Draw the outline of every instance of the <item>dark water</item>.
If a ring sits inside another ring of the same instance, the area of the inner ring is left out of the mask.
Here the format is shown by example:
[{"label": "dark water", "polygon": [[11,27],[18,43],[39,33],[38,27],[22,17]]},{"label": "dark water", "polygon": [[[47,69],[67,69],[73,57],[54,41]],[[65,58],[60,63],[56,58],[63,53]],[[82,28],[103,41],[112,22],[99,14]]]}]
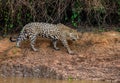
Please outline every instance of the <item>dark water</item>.
[{"label": "dark water", "polygon": [[49,79],[35,78],[20,78],[16,77],[8,78],[2,78],[2,76],[0,79],[0,83],[111,83],[111,82],[97,81],[89,81],[81,80],[83,81],[77,80],[61,80]]}]

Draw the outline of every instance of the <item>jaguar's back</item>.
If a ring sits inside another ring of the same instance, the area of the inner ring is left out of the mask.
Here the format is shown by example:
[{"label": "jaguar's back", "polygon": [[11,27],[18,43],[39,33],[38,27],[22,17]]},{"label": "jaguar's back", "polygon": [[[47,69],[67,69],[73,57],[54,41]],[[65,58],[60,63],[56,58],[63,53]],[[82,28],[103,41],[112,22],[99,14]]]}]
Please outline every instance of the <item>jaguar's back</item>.
[{"label": "jaguar's back", "polygon": [[31,34],[29,35],[35,34],[33,35],[37,34],[38,35],[39,33],[39,36],[46,37],[48,38],[52,36],[52,35],[56,36],[55,35],[59,34],[60,31],[58,27],[57,29],[57,26],[54,24],[44,23],[40,22],[42,23],[37,22],[33,22],[33,23],[26,24],[23,28],[22,32],[24,33],[25,32],[27,34]]}]

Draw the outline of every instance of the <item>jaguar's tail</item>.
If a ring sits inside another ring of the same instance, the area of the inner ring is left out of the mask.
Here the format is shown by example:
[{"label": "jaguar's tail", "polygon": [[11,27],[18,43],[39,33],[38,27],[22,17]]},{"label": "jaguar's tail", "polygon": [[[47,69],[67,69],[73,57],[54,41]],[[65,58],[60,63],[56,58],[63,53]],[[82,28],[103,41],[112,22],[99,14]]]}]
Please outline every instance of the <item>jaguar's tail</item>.
[{"label": "jaguar's tail", "polygon": [[16,42],[17,40],[17,38],[15,37],[11,37],[8,39],[12,42]]}]

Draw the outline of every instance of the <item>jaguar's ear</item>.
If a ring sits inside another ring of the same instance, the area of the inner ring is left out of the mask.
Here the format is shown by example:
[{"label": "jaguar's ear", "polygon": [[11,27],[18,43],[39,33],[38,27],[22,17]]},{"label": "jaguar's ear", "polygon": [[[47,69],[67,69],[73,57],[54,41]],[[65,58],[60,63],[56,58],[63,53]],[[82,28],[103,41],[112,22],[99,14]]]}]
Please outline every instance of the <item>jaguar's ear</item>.
[{"label": "jaguar's ear", "polygon": [[70,34],[71,33],[74,31],[70,30]]},{"label": "jaguar's ear", "polygon": [[57,24],[61,24],[63,23],[59,23]]},{"label": "jaguar's ear", "polygon": [[64,24],[60,23],[59,24],[58,22],[57,27],[64,27]]},{"label": "jaguar's ear", "polygon": [[61,23],[56,24],[59,26],[64,25]]},{"label": "jaguar's ear", "polygon": [[60,23],[57,24],[58,26],[62,24]]}]

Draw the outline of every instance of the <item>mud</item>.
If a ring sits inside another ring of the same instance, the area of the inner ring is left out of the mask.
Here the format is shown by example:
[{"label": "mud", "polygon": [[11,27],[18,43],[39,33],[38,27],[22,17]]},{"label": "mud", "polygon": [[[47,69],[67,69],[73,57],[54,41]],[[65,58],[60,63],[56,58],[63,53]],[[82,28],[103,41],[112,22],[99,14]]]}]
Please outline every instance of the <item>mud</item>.
[{"label": "mud", "polygon": [[112,31],[111,32],[95,33],[88,32],[84,33],[81,35],[81,39],[76,42],[73,42],[69,41],[70,48],[75,52],[75,55],[69,55],[66,50],[61,43],[60,41],[57,46],[61,49],[58,51],[54,50],[50,42],[50,40],[44,39],[38,39],[36,43],[36,47],[39,48],[39,52],[34,52],[30,49],[29,42],[30,41],[26,41],[22,43],[21,48],[19,48],[15,47],[15,43],[9,41],[9,38],[4,38],[0,40],[0,75],[4,77],[9,76],[31,77],[43,77],[47,78],[64,79],[77,79],[94,80],[111,81],[119,83],[120,81],[120,33]]}]

